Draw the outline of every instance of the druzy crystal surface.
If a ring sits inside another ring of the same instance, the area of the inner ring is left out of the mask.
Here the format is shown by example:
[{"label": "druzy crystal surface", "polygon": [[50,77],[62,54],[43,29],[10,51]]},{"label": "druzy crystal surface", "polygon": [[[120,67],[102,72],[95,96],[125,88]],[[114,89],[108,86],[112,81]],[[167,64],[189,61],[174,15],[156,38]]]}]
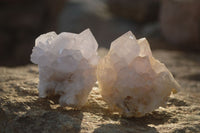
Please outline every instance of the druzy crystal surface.
[{"label": "druzy crystal surface", "polygon": [[160,106],[164,106],[171,92],[176,93],[180,88],[180,87],[164,64],[161,63],[153,57],[148,41],[144,38],[137,40],[133,34],[129,31],[111,43],[111,47],[108,53],[99,63],[97,69],[97,77],[102,96],[109,106],[111,110],[116,111],[123,115],[127,117],[141,117],[147,113],[152,111]]},{"label": "druzy crystal surface", "polygon": [[96,76],[95,74],[98,61],[97,51],[98,45],[94,37],[88,28],[79,34],[75,34],[66,32],[60,33],[58,36],[55,32],[51,32],[41,35],[36,39],[34,48],[33,48],[31,56],[31,60],[33,63],[38,64],[39,70],[39,83],[38,88],[40,97],[44,98],[48,96],[57,94],[60,95],[59,103],[63,106],[67,106],[80,107],[86,103],[88,95],[96,81]]}]

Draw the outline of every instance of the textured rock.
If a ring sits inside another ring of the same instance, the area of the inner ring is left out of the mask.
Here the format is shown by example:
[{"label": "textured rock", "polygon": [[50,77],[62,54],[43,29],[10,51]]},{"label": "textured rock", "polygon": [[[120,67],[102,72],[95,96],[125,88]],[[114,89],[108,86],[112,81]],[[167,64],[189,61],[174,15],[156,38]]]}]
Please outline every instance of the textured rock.
[{"label": "textured rock", "polygon": [[94,37],[89,29],[87,29],[79,34],[75,34],[66,32],[60,33],[58,36],[55,32],[51,32],[41,35],[36,39],[32,54],[31,55],[31,61],[36,64],[38,64],[39,70],[39,83],[38,88],[40,97],[45,98],[45,97],[57,94],[61,96],[59,101],[62,106],[67,106],[65,105],[79,107],[85,104],[87,101],[88,94],[89,94],[96,81],[96,76],[95,74],[98,61],[97,51],[98,45]]},{"label": "textured rock", "polygon": [[157,19],[159,12],[160,1],[158,0],[108,0],[109,9],[115,14],[133,20],[133,21],[143,23],[151,21],[155,21]]},{"label": "textured rock", "polygon": [[121,117],[117,114],[110,114],[108,110],[108,106],[101,98],[98,88],[94,87],[91,93],[90,92],[88,103],[80,110],[74,110],[70,108],[62,108],[59,104],[57,98],[50,97],[45,99],[40,99],[38,96],[37,83],[38,85],[38,68],[35,66],[29,66],[14,68],[9,68],[1,67],[0,70],[0,133],[28,133],[42,132],[45,133],[56,133],[70,132],[75,133],[79,132],[84,133],[90,132],[101,133],[116,133],[139,132],[149,133],[156,132],[166,132],[170,133],[174,132],[178,133],[187,132],[200,132],[200,81],[200,71],[199,73],[200,65],[200,55],[171,51],[156,51],[152,54],[161,61],[164,62],[179,82],[184,89],[169,99],[166,108],[160,108],[148,114],[141,118],[130,118],[128,119]]},{"label": "textured rock", "polygon": [[199,31],[200,23],[200,1],[198,0],[163,0],[162,3],[160,17],[161,29],[165,38],[170,42],[181,46],[181,48],[184,44],[185,46],[191,49],[199,49],[200,39],[200,29]]},{"label": "textured rock", "polygon": [[175,80],[164,64],[161,63],[152,56],[151,50],[147,40],[144,38],[137,40],[133,34],[129,31],[115,40],[111,43],[111,47],[108,53],[99,63],[97,69],[97,77],[98,81],[101,91],[102,96],[109,105],[112,111],[117,111],[121,114],[127,117],[140,117],[152,111],[160,106],[165,106],[166,101],[171,93],[180,90],[180,86]]}]

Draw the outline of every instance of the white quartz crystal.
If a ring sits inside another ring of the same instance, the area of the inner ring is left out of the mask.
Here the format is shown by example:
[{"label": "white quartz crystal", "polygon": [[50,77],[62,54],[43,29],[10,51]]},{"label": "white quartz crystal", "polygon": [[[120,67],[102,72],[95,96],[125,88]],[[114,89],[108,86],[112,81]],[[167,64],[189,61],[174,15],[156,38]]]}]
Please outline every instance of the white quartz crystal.
[{"label": "white quartz crystal", "polygon": [[111,47],[108,53],[99,63],[97,69],[97,77],[102,96],[109,106],[111,110],[116,111],[123,115],[127,117],[141,117],[147,113],[152,111],[160,106],[164,106],[171,92],[177,92],[180,88],[180,87],[164,64],[161,63],[153,57],[151,52],[150,47],[146,39],[144,38],[137,40],[133,34],[129,31],[111,43]]},{"label": "white quartz crystal", "polygon": [[67,106],[80,107],[86,103],[88,95],[94,85],[96,81],[96,75],[95,77],[96,68],[98,61],[97,51],[98,45],[94,37],[89,29],[87,29],[79,34],[75,34],[66,32],[61,33],[58,35],[54,32],[50,32],[39,36],[35,42],[35,46],[33,49],[31,56],[31,61],[36,64],[38,64],[39,70],[39,84],[38,88],[39,92],[39,96],[43,98],[47,97],[47,96],[56,94],[60,95],[59,103],[63,106]]}]

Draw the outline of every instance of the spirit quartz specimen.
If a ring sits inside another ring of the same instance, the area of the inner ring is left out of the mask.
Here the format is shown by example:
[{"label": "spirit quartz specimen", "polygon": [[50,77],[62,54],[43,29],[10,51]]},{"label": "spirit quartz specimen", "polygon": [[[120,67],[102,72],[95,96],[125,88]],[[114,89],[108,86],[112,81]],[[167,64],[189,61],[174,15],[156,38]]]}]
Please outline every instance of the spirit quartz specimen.
[{"label": "spirit quartz specimen", "polygon": [[180,88],[180,87],[164,64],[161,63],[153,57],[151,52],[150,47],[146,39],[144,38],[137,40],[133,34],[129,31],[111,43],[111,47],[108,53],[99,63],[97,69],[97,77],[99,85],[101,89],[101,94],[104,99],[108,104],[111,110],[117,111],[121,114],[126,117],[141,117],[147,113],[152,111],[160,106],[164,106],[171,92],[176,93]]},{"label": "spirit quartz specimen", "polygon": [[59,103],[63,106],[80,107],[86,103],[88,95],[94,85],[96,81],[96,76],[95,74],[98,61],[97,51],[98,45],[94,37],[88,28],[79,34],[75,34],[66,32],[64,32],[58,35],[54,32],[50,32],[39,36],[35,42],[35,46],[32,51],[31,60],[33,63],[38,64],[39,70],[39,83],[38,88],[39,92],[39,96],[43,98],[47,97],[47,96],[56,94],[60,95]]}]

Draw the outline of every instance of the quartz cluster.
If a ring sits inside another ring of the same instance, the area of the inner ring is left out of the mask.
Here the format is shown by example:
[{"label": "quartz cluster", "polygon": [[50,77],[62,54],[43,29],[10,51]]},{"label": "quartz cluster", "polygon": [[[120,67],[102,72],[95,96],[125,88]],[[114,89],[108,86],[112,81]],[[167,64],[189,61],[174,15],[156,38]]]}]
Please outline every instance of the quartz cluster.
[{"label": "quartz cluster", "polygon": [[96,69],[98,61],[97,51],[98,45],[94,37],[88,28],[79,34],[70,33],[66,32],[61,33],[58,35],[54,32],[50,32],[39,36],[36,40],[31,56],[31,61],[36,64],[38,64],[39,70],[39,83],[38,88],[39,92],[39,96],[43,98],[52,95],[56,94],[60,95],[59,103],[63,106],[80,107],[86,103],[88,95],[94,85],[96,81]]},{"label": "quartz cluster", "polygon": [[147,113],[152,111],[160,106],[164,106],[165,105],[169,95],[178,91],[180,87],[164,64],[161,63],[152,56],[151,50],[147,40],[144,38],[137,40],[133,34],[129,31],[111,43],[111,47],[107,55],[101,60],[99,62],[97,69],[97,77],[102,96],[109,106],[112,111],[117,111],[124,116],[129,117],[141,117]]}]

